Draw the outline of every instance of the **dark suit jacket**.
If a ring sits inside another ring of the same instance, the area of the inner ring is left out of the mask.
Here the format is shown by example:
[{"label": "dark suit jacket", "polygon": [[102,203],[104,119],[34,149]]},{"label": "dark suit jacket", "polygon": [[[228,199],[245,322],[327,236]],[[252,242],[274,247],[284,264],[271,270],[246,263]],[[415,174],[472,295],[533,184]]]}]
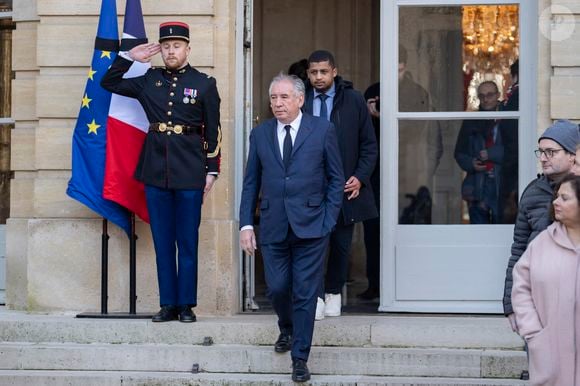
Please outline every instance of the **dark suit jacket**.
[{"label": "dark suit jacket", "polygon": [[[346,179],[354,176],[358,178],[362,185],[358,198],[347,200],[348,194],[343,195],[342,215],[345,224],[351,224],[379,216],[378,215],[373,192],[370,182],[370,178],[377,162],[378,148],[371,119],[364,99],[360,92],[353,89],[352,83],[344,80],[339,75],[335,79],[336,94],[333,101],[333,107],[330,118],[336,129],[344,174]],[[305,101],[303,111],[313,114],[313,100],[314,94],[313,89],[311,85],[306,88]]]},{"label": "dark suit jacket", "polygon": [[294,144],[289,168],[285,170],[276,133],[277,123],[276,119],[269,120],[253,129],[250,136],[250,146],[243,186],[240,209],[240,227],[254,224],[254,212],[259,194],[261,190],[260,218],[260,244],[280,242],[286,238],[289,224],[298,238],[319,238],[328,234],[335,226],[342,202],[343,190],[345,183],[335,130],[330,122],[304,113]]}]

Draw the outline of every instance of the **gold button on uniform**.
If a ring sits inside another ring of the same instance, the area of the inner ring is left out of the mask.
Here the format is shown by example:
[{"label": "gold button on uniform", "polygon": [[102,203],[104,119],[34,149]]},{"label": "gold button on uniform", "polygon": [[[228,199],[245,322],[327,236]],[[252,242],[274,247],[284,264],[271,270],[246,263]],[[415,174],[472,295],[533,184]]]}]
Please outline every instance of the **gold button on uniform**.
[{"label": "gold button on uniform", "polygon": [[171,91],[170,96],[174,96],[174,93],[172,92]]},{"label": "gold button on uniform", "polygon": [[179,79],[176,77],[174,77],[173,80],[176,81]]},{"label": "gold button on uniform", "polygon": [[176,87],[176,83],[174,83],[173,82],[172,87]]},{"label": "gold button on uniform", "polygon": [[168,106],[172,106],[173,104],[174,103],[170,101],[168,104],[170,105]]},{"label": "gold button on uniform", "polygon": [[168,116],[171,116],[172,114],[171,110],[170,112],[169,110],[167,113]]}]

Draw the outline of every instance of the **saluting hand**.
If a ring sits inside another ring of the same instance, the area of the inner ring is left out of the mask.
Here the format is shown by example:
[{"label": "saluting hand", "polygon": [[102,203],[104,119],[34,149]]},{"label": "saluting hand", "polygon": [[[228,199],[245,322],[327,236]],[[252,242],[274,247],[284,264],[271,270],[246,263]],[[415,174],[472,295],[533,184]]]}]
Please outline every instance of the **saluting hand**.
[{"label": "saluting hand", "polygon": [[157,54],[161,51],[161,47],[159,43],[154,42],[150,43],[145,43],[137,46],[131,49],[128,53],[129,57],[134,60],[143,63],[150,62],[153,56]]},{"label": "saluting hand", "polygon": [[351,176],[346,182],[344,192],[346,193],[350,193],[350,195],[346,198],[349,200],[356,198],[359,196],[360,188],[361,190],[362,185],[358,178],[354,176]]}]

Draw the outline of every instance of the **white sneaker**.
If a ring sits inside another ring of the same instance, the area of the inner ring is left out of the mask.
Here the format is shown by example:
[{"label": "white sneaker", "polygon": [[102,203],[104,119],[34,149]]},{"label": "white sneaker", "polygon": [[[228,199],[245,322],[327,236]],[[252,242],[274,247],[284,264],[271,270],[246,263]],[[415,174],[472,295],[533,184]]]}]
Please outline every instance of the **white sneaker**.
[{"label": "white sneaker", "polygon": [[322,298],[317,298],[317,304],[315,316],[315,320],[323,320],[325,316],[325,304]]},{"label": "white sneaker", "polygon": [[325,294],[325,308],[324,315],[327,316],[332,316],[332,317],[341,315],[341,294]]}]

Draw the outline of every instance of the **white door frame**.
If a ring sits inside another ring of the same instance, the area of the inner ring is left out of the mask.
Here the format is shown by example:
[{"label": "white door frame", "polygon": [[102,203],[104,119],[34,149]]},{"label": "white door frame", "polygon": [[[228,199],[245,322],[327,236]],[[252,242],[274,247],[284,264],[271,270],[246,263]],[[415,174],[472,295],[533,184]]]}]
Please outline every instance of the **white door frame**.
[{"label": "white door frame", "polygon": [[[245,162],[248,150],[250,132],[253,126],[252,108],[253,88],[253,0],[237,0],[236,7],[236,56],[235,105],[234,134],[234,155],[235,163],[234,174],[235,178],[234,187],[234,218],[239,224],[239,210],[245,166]],[[255,256],[246,256],[239,246],[239,233],[236,232],[234,249],[238,250],[239,293],[240,311],[254,311],[260,308],[254,300],[255,292]]]},{"label": "white door frame", "polygon": [[[475,306],[456,301],[445,302],[397,301],[396,296],[396,252],[398,224],[398,119],[443,120],[473,118],[519,118],[519,193],[536,174],[536,161],[532,151],[536,142],[536,122],[537,85],[536,81],[537,67],[538,21],[537,0],[515,0],[511,1],[491,0],[449,0],[445,1],[427,0],[396,0],[394,1],[381,1],[381,90],[382,100],[390,102],[381,104],[381,111],[384,115],[381,120],[381,167],[381,206],[382,210],[381,223],[381,299],[379,311],[396,312],[400,311],[419,312],[462,312],[495,313],[502,312],[500,299]],[[483,113],[477,112],[444,112],[398,113],[398,42],[399,8],[406,6],[440,6],[485,5],[519,4],[520,46],[520,65],[519,69],[520,89],[520,112]],[[441,231],[451,232],[464,230],[467,225],[422,225],[436,232]],[[500,232],[513,232],[513,225],[495,225]],[[506,243],[506,265],[509,257],[509,243]]]}]

